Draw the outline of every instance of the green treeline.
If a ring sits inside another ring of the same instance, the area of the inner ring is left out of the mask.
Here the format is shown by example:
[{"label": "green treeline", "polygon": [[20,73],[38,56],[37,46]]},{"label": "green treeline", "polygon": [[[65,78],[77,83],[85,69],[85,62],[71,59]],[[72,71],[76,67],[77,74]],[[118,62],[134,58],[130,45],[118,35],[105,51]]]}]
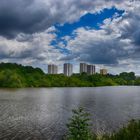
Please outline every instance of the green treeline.
[{"label": "green treeline", "polygon": [[67,77],[62,74],[52,75],[45,74],[40,68],[34,68],[30,66],[24,66],[16,64],[8,63],[1,63],[0,66],[0,87],[18,88],[23,87],[86,87],[101,86],[130,85],[140,85],[140,78],[136,78],[135,73],[132,72],[128,73],[124,72],[118,75],[108,75],[104,76],[99,74],[92,75],[88,75],[84,73],[82,74],[74,74],[70,77]]},{"label": "green treeline", "polygon": [[70,119],[68,124],[67,125],[68,130],[67,134],[62,138],[65,140],[140,140],[140,121],[132,120],[129,122],[127,126],[125,126],[116,132],[115,132],[111,134],[107,134],[99,135],[95,134],[91,128],[92,124],[91,126],[90,114],[84,111],[83,108],[79,108],[75,110],[73,110],[73,115]]}]

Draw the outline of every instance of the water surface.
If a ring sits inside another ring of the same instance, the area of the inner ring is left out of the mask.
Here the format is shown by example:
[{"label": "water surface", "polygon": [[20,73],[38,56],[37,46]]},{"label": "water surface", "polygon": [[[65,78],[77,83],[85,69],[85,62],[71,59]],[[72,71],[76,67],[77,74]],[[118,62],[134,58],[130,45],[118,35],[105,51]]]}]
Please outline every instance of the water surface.
[{"label": "water surface", "polygon": [[93,122],[93,130],[98,133],[109,132],[116,130],[123,125],[127,123],[128,120],[135,119],[140,119],[140,87],[99,87],[95,88],[36,88],[14,89],[0,89],[0,140],[57,140],[61,139],[66,132],[66,124],[71,115],[71,109],[81,106],[91,113],[91,118]]}]

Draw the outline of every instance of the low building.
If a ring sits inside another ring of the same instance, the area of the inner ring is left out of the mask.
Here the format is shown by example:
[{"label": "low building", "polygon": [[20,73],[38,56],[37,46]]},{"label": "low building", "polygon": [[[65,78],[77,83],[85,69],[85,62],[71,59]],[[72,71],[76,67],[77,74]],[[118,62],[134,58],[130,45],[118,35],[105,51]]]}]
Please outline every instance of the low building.
[{"label": "low building", "polygon": [[57,65],[51,64],[49,64],[48,67],[48,74],[57,74],[58,73],[58,69]]},{"label": "low building", "polygon": [[101,75],[107,75],[108,74],[107,69],[101,69],[100,72]]}]

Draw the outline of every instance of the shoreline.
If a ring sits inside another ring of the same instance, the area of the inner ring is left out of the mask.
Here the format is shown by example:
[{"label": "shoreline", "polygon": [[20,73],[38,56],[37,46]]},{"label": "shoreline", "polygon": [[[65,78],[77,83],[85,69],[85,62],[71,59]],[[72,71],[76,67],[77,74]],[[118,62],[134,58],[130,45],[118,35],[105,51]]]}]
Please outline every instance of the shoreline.
[{"label": "shoreline", "polygon": [[48,88],[46,89],[59,88],[57,89],[62,88],[98,88],[111,87],[140,87],[139,85],[119,85],[117,86],[99,86],[85,87],[77,87],[79,86],[75,87],[77,86],[73,87],[13,87],[15,88],[11,87],[0,87],[0,89],[40,89],[40,88],[44,89]]}]

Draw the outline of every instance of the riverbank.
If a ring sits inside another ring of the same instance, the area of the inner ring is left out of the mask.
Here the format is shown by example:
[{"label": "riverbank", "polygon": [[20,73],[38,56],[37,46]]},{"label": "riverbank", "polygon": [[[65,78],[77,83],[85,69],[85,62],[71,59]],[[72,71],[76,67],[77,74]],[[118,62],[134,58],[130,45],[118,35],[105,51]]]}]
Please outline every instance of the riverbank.
[{"label": "riverbank", "polygon": [[109,74],[107,75],[101,75],[97,73],[93,75],[88,75],[84,73],[80,74],[73,74],[73,75],[69,77],[65,76],[62,74],[51,75],[45,74],[42,70],[38,68],[34,68],[30,66],[24,66],[16,64],[6,63],[1,63],[0,66],[0,87],[7,88],[15,88],[34,87],[90,87],[109,86],[129,85],[140,85],[140,78],[137,78],[133,72],[128,73],[126,72],[121,73],[118,75],[113,75]]},{"label": "riverbank", "polygon": [[109,134],[98,135],[93,132],[92,131],[90,128],[91,127],[91,123],[90,118],[89,119],[90,114],[84,111],[84,109],[80,107],[80,108],[77,109],[72,111],[73,113],[73,115],[70,120],[68,124],[67,123],[68,130],[67,134],[64,138],[64,140],[140,140],[140,120],[131,120],[127,125],[123,127],[119,130],[116,132]]}]

